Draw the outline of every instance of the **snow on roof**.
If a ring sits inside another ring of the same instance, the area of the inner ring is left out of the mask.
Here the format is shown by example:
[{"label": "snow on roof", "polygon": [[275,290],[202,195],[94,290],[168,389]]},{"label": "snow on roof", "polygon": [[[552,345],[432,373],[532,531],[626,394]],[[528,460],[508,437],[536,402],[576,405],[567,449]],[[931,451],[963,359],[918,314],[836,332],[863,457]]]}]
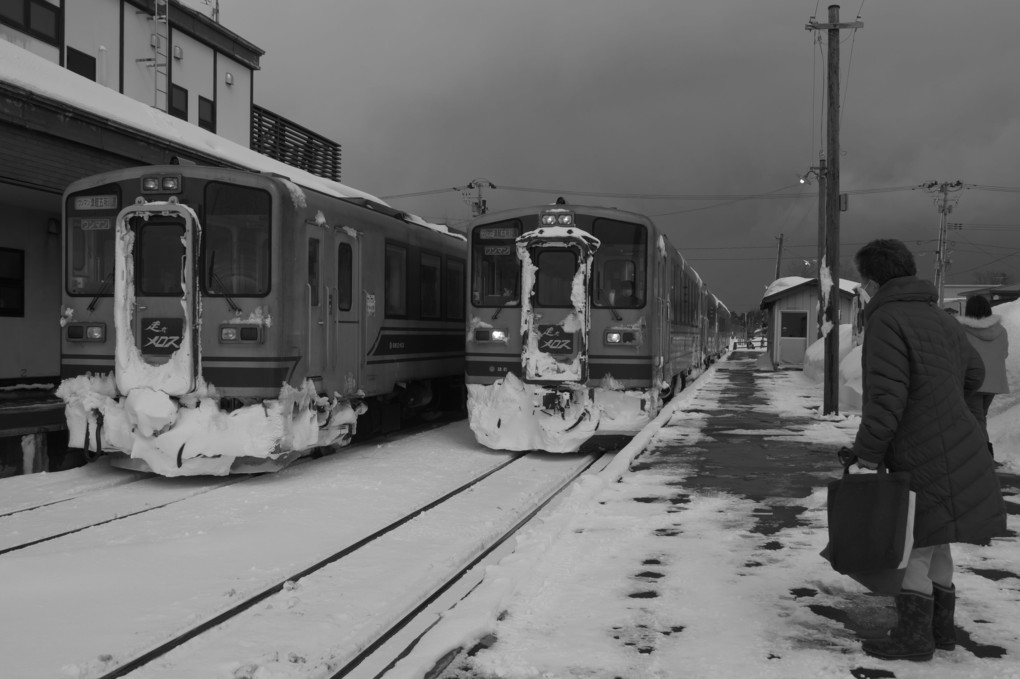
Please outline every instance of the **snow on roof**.
[{"label": "snow on roof", "polygon": [[[282,175],[304,188],[341,198],[361,198],[389,207],[386,202],[376,196],[288,165],[126,96],[77,74],[4,39],[0,39],[0,81],[34,92],[39,95],[110,120],[144,134],[163,139],[205,155],[210,155],[257,172],[270,172]],[[457,236],[444,225],[434,224],[410,214],[406,221]]]},{"label": "snow on roof", "polygon": [[[766,287],[762,297],[763,302],[769,299],[795,288],[805,285],[817,282],[817,278],[810,278],[799,276],[789,276],[776,279]],[[840,289],[847,294],[853,294],[854,290],[860,285],[858,282],[840,278]]]}]

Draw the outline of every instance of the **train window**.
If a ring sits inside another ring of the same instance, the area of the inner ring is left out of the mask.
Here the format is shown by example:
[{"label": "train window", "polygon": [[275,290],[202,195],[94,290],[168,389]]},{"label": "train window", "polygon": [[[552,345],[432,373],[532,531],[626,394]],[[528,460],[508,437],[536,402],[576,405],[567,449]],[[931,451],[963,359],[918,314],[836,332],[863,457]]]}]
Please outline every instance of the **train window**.
[{"label": "train window", "polygon": [[476,227],[471,234],[472,301],[475,306],[490,307],[519,306],[520,302],[520,262],[517,257],[515,240],[521,234],[521,224],[519,220],[509,220]]},{"label": "train window", "polygon": [[337,262],[337,289],[338,309],[342,311],[351,311],[353,300],[353,253],[351,245],[347,243],[342,243],[338,245]]},{"label": "train window", "polygon": [[310,297],[309,302],[310,306],[315,307],[319,306],[320,290],[320,267],[319,248],[320,240],[311,237],[308,242],[308,252],[307,283]]},{"label": "train window", "polygon": [[68,197],[65,207],[67,218],[65,227],[67,242],[67,288],[69,293],[75,295],[113,295],[113,285],[115,246],[114,238],[116,217],[120,209],[120,190],[115,184],[94,188],[85,193],[77,193]]},{"label": "train window", "polygon": [[213,182],[206,187],[202,253],[204,284],[207,294],[218,296],[265,296],[270,290],[270,232],[271,204],[269,194],[263,190],[242,186]]},{"label": "train window", "polygon": [[452,258],[447,258],[446,263],[446,318],[452,320],[464,320],[465,310],[465,264],[463,260]]},{"label": "train window", "polygon": [[542,307],[572,307],[572,288],[578,264],[577,258],[573,250],[544,248],[536,248],[537,252],[533,252],[537,269],[535,287],[535,305]]},{"label": "train window", "polygon": [[602,242],[594,257],[595,283],[593,290],[593,302],[595,306],[621,308],[642,308],[647,298],[647,229],[643,225],[608,219],[595,219],[591,232]]},{"label": "train window", "polygon": [[419,274],[420,292],[420,317],[432,319],[439,318],[441,314],[441,257],[430,253],[421,253]]},{"label": "train window", "polygon": [[183,296],[182,271],[185,249],[182,239],[185,232],[183,224],[178,220],[133,220],[137,225],[135,254],[137,263],[136,282],[139,294],[150,296]]},{"label": "train window", "polygon": [[0,291],[0,317],[25,317],[25,250],[0,247]]},{"label": "train window", "polygon": [[387,317],[403,317],[407,315],[407,252],[405,248],[397,245],[387,243],[385,255],[385,313]]}]

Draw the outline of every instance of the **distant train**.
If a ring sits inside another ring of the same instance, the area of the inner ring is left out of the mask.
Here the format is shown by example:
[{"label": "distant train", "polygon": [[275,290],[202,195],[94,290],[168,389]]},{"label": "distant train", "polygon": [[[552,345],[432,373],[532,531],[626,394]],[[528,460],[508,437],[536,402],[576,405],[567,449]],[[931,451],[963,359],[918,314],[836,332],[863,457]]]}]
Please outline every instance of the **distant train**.
[{"label": "distant train", "polygon": [[394,430],[405,415],[440,408],[464,408],[465,237],[393,209],[368,196],[331,182],[301,186],[279,175],[213,167],[170,165],[118,170],[80,180],[68,187],[64,196],[61,374],[71,447],[110,455],[112,464],[172,475],[245,473],[277,469],[319,447],[346,445],[358,429]]},{"label": "distant train", "polygon": [[482,215],[469,225],[469,290],[466,350],[469,423],[479,442],[496,449],[572,452],[595,434],[635,433],[657,413],[666,399],[686,386],[688,378],[727,352],[730,341],[732,316],[656,224],[644,215],[605,207],[575,206],[561,202]]}]

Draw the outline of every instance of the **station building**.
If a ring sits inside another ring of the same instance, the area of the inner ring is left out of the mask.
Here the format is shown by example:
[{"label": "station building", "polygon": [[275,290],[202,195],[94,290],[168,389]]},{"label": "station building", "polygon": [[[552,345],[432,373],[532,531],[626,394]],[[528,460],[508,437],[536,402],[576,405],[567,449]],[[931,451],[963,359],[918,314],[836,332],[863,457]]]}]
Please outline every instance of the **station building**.
[{"label": "station building", "polygon": [[[340,145],[255,104],[255,79],[264,51],[218,23],[217,0],[184,2],[175,0],[16,0],[0,3],[0,317],[0,476],[62,468],[73,461],[65,460],[66,438],[62,404],[53,394],[60,381],[61,194],[68,184],[84,176],[123,167],[180,162],[245,167],[229,155],[194,148],[171,134],[160,135],[96,113],[89,101],[126,99],[150,106],[155,119],[181,120],[293,167],[336,181],[340,181]],[[62,68],[83,79],[85,96],[79,101],[53,96],[38,78],[40,59],[50,68]]]}]

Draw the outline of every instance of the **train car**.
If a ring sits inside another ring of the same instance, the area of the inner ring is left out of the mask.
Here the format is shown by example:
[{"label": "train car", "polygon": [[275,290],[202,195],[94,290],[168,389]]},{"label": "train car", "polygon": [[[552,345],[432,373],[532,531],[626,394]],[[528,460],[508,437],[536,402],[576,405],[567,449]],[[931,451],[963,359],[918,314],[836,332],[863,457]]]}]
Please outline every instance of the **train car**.
[{"label": "train car", "polygon": [[732,314],[722,301],[712,293],[708,291],[707,298],[706,335],[706,365],[716,361],[728,352],[732,343]]},{"label": "train car", "polygon": [[470,223],[466,349],[469,423],[479,442],[496,449],[572,452],[595,434],[635,433],[657,413],[665,401],[707,364],[706,320],[708,299],[703,281],[656,224],[646,216],[609,207],[570,205],[558,200],[557,204],[515,209],[483,215]]},{"label": "train car", "polygon": [[112,464],[170,476],[261,472],[278,469],[317,448],[346,445],[359,428],[395,430],[403,416],[450,405],[463,408],[466,238],[391,208],[368,195],[328,181],[309,189],[279,175],[215,167],[169,165],[121,169],[71,183],[64,195],[61,382],[71,447],[110,456]]}]

